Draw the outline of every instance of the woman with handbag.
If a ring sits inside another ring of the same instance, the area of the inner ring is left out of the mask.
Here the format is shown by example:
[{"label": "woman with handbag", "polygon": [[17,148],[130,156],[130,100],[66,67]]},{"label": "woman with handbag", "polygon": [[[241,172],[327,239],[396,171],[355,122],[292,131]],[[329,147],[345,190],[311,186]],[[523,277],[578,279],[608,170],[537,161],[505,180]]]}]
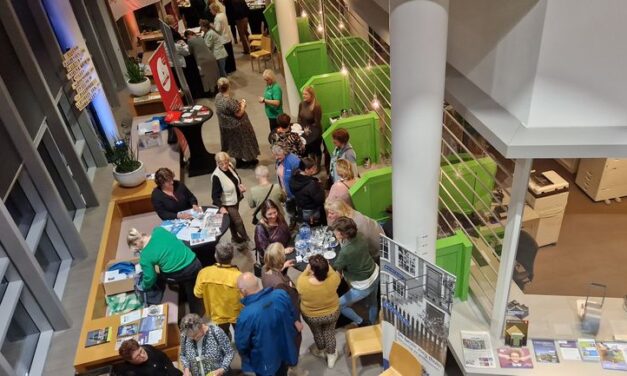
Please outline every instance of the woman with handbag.
[{"label": "woman with handbag", "polygon": [[234,357],[234,351],[231,346],[229,338],[221,328],[210,323],[207,319],[194,314],[188,314],[181,320],[180,329],[181,337],[180,358],[184,371],[183,376],[204,376],[208,375],[217,376],[221,376],[228,375],[230,371],[230,365]]},{"label": "woman with handbag", "polygon": [[277,204],[273,201],[269,199],[260,204],[261,220],[256,224],[254,237],[256,250],[260,253],[260,258],[263,259],[266,248],[273,243],[278,243],[285,247],[285,253],[292,253],[293,247],[287,247],[290,240],[291,236],[287,223]]}]

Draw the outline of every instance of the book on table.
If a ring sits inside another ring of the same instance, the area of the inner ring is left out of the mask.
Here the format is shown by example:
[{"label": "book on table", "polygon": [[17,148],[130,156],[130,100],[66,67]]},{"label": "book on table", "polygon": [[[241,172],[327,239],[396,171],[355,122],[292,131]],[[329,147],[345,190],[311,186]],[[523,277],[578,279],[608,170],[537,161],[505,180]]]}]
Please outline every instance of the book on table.
[{"label": "book on table", "polygon": [[110,342],[112,337],[112,327],[107,327],[101,329],[93,330],[88,332],[85,344],[85,347],[89,347],[99,345],[105,343]]}]

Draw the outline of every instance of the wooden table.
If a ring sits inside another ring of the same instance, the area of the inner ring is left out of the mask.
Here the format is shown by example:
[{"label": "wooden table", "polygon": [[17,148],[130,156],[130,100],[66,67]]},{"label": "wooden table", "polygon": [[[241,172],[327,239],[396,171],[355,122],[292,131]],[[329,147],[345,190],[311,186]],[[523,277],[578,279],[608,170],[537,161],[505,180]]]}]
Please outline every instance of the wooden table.
[{"label": "wooden table", "polygon": [[164,39],[163,35],[161,31],[151,31],[153,32],[149,32],[141,33],[137,38],[139,43],[142,49],[142,51],[153,50],[155,50],[147,48],[148,43],[160,41]]},{"label": "wooden table", "polygon": [[159,92],[154,92],[141,97],[135,97],[129,94],[129,102],[135,116],[142,116],[154,114],[161,113],[165,112],[165,108],[160,94]]},{"label": "wooden table", "polygon": [[[117,337],[117,331],[120,324],[120,315],[114,315],[112,316],[95,319],[85,323],[78,342],[78,346],[74,365],[77,372],[84,372],[89,369],[122,360],[118,352],[115,348]],[[88,331],[106,328],[110,326],[113,333],[110,342],[89,347],[84,347]],[[165,320],[162,329],[162,340],[152,346],[157,348],[164,348],[168,341],[167,319],[168,315],[168,304],[163,304]]]}]

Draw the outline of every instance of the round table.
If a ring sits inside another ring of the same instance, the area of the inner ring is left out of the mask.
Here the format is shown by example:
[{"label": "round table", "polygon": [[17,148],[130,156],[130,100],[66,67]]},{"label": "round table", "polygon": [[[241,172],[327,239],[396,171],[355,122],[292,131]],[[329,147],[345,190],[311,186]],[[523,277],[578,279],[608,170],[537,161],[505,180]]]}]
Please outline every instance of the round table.
[{"label": "round table", "polygon": [[194,110],[197,106],[182,111],[181,119],[168,123],[173,127],[181,131],[185,138],[189,147],[190,155],[188,170],[188,176],[191,177],[212,173],[216,168],[215,155],[207,151],[202,136],[202,125],[213,116],[214,112],[209,108],[203,105],[200,109]]},{"label": "round table", "polygon": [[[203,267],[209,266],[215,264],[215,248],[221,238],[225,233],[228,229],[230,225],[230,218],[228,214],[223,214],[222,221],[220,228],[220,234],[216,236],[215,240],[210,242],[194,245],[190,245],[190,241],[183,241],[196,255],[196,256],[201,263]],[[217,208],[214,206],[210,206],[208,207],[203,207],[203,211],[209,208]]]}]

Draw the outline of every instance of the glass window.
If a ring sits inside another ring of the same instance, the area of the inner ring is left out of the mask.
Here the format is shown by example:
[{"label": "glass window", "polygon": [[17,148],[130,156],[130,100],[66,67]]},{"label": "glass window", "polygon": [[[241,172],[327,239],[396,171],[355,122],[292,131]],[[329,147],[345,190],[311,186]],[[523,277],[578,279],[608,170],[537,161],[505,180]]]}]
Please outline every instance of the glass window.
[{"label": "glass window", "polygon": [[31,367],[39,338],[40,331],[34,321],[25,308],[20,300],[17,305],[7,332],[5,340],[0,351],[9,363],[14,369],[16,375],[27,375]]},{"label": "glass window", "polygon": [[44,142],[42,141],[38,148],[39,153],[65,205],[72,218],[76,209],[69,192],[60,173],[58,171],[50,153]]},{"label": "glass window", "polygon": [[2,278],[2,282],[0,282],[0,300],[1,302],[4,297],[4,295],[6,291],[8,285],[8,281],[6,278]]},{"label": "glass window", "polygon": [[41,267],[44,272],[44,276],[47,282],[52,286],[54,286],[61,262],[61,260],[56,250],[47,233],[43,232],[40,242],[35,252],[35,256]]},{"label": "glass window", "polygon": [[8,210],[23,236],[26,238],[36,213],[29,201],[25,193],[18,182],[16,182],[5,202],[5,204]]}]

